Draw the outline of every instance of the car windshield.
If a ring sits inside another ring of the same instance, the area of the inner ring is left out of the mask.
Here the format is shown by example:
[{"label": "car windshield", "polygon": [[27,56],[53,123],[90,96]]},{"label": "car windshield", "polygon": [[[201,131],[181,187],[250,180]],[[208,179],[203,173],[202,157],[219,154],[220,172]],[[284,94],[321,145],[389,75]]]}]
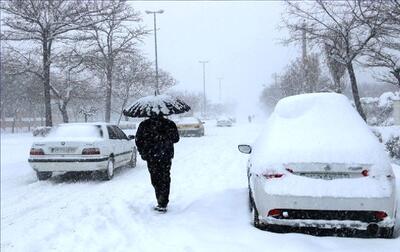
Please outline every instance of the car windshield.
[{"label": "car windshield", "polygon": [[48,136],[50,138],[61,138],[59,137],[66,138],[102,138],[101,129],[99,125],[70,125],[66,124],[64,125],[60,125],[51,130],[51,131]]}]

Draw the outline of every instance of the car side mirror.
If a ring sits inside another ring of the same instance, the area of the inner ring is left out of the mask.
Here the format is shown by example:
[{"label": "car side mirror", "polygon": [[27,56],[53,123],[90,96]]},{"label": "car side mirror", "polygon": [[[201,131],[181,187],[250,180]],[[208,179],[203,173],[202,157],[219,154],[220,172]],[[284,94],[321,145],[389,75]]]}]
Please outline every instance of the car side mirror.
[{"label": "car side mirror", "polygon": [[129,134],[128,139],[131,140],[135,139],[135,135],[130,135]]},{"label": "car side mirror", "polygon": [[239,151],[246,154],[250,154],[252,151],[252,149],[250,145],[246,145],[242,144],[243,145],[238,145],[238,147]]}]

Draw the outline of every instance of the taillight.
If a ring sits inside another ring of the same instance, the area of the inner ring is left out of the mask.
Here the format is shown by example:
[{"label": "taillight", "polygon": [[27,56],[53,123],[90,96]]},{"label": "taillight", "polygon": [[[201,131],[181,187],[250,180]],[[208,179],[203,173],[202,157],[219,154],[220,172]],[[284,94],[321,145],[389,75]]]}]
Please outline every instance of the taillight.
[{"label": "taillight", "polygon": [[368,170],[364,170],[360,173],[365,177],[369,175],[369,171]]},{"label": "taillight", "polygon": [[388,216],[386,212],[382,211],[379,211],[375,212],[375,218],[378,220],[382,220]]},{"label": "taillight", "polygon": [[82,150],[82,155],[96,155],[100,154],[100,149],[98,148],[86,148]]},{"label": "taillight", "polygon": [[284,175],[282,174],[263,174],[264,177],[268,179],[276,178],[280,178]]},{"label": "taillight", "polygon": [[43,149],[39,148],[31,148],[30,151],[30,155],[44,155],[44,153]]},{"label": "taillight", "polygon": [[282,211],[278,209],[273,209],[268,212],[268,216],[274,217],[278,217],[282,215]]}]

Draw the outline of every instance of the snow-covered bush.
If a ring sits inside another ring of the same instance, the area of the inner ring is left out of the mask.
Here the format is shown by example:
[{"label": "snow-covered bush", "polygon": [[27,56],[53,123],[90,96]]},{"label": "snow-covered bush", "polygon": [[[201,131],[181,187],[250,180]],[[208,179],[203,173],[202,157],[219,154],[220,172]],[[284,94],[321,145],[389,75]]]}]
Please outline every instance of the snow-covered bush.
[{"label": "snow-covered bush", "polygon": [[400,159],[400,136],[392,136],[386,143],[386,148],[389,153],[389,154],[391,158]]},{"label": "snow-covered bush", "polygon": [[32,135],[35,136],[40,136],[44,137],[47,136],[50,131],[52,127],[44,126],[40,126],[42,127],[37,127],[32,131]]},{"label": "snow-covered bush", "polygon": [[399,92],[394,93],[392,92],[385,92],[378,98],[368,97],[360,98],[367,117],[367,123],[370,125],[377,126],[375,125],[386,126],[393,125],[393,119],[392,115],[393,111],[393,101],[399,99],[400,99],[400,95]]}]

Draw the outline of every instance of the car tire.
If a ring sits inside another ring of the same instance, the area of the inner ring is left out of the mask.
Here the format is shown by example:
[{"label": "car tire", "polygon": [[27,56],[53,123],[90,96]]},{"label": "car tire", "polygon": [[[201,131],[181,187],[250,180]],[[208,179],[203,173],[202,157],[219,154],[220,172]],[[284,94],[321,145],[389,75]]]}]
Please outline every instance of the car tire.
[{"label": "car tire", "polygon": [[131,158],[128,164],[129,169],[130,168],[134,168],[136,167],[137,159],[136,151],[137,150],[133,149]]},{"label": "car tire", "polygon": [[262,227],[261,223],[259,219],[259,214],[257,209],[253,200],[252,201],[252,205],[251,214],[252,218],[253,226],[259,229],[262,229]]},{"label": "car tire", "polygon": [[386,238],[388,239],[393,238],[394,231],[394,227],[390,227],[392,228],[381,228],[379,233],[379,237],[382,238]]},{"label": "car tire", "polygon": [[253,226],[259,229],[264,229],[264,227],[261,223],[259,219],[259,214],[255,204],[254,199],[253,199],[251,190],[249,188],[249,203],[251,207],[250,211],[251,211],[252,222]]},{"label": "car tire", "polygon": [[53,172],[36,172],[37,177],[39,181],[48,180],[50,177],[51,179],[52,173]]},{"label": "car tire", "polygon": [[112,179],[114,175],[114,168],[115,170],[114,163],[114,159],[112,158],[111,157],[108,161],[106,170],[103,173],[103,180],[107,181]]},{"label": "car tire", "polygon": [[251,194],[251,190],[252,189],[248,188],[248,203],[249,211],[251,212],[253,208],[253,202]]}]

